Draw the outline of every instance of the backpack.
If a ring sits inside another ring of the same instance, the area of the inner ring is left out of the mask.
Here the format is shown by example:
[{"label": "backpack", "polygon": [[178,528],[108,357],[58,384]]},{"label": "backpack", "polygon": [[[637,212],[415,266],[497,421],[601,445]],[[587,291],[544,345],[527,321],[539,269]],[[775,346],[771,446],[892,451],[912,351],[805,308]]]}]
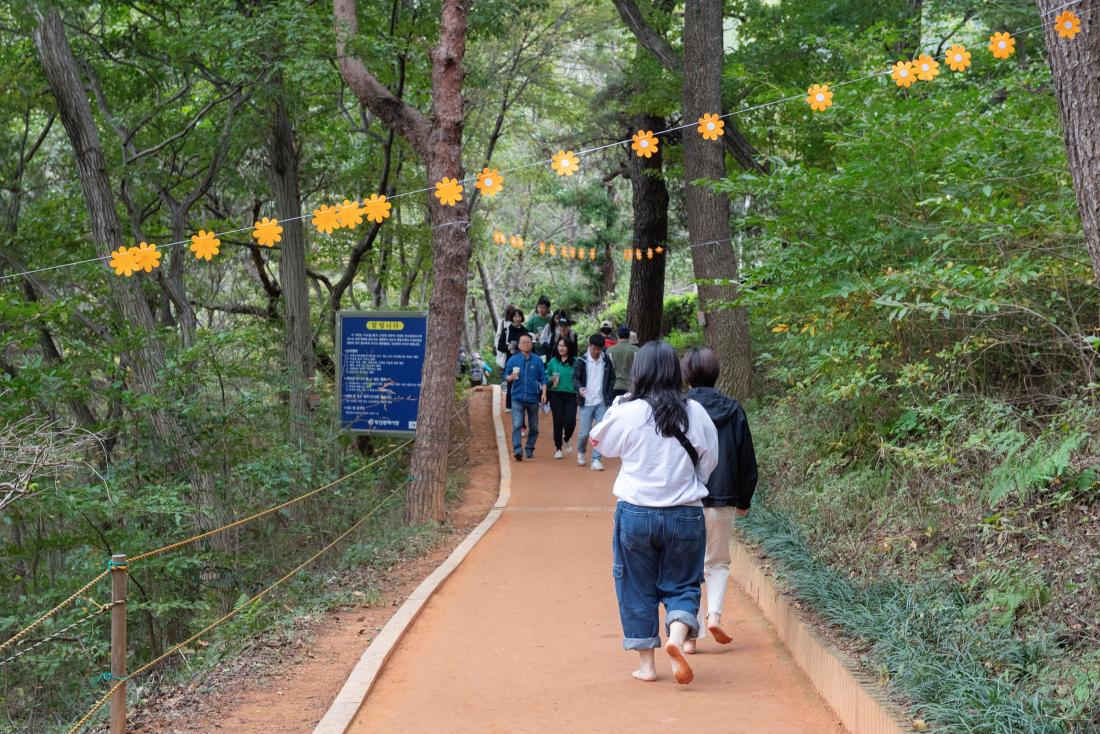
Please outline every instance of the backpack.
[{"label": "backpack", "polygon": [[473,386],[483,385],[485,378],[484,374],[484,370],[480,360],[473,360],[470,365],[469,372],[470,381]]}]

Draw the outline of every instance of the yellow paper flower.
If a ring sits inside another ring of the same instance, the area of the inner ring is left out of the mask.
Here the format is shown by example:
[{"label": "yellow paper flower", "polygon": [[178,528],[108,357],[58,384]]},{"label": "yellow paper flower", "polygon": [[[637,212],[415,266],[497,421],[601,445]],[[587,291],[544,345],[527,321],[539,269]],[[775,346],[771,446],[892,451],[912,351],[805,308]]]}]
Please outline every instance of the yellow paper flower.
[{"label": "yellow paper flower", "polygon": [[964,46],[955,44],[946,51],[946,62],[953,72],[962,72],[971,65],[971,54]]},{"label": "yellow paper flower", "polygon": [[502,189],[503,183],[503,178],[498,169],[490,169],[486,167],[477,177],[475,186],[483,195],[491,197],[496,195]]},{"label": "yellow paper flower", "polygon": [[1055,23],[1055,28],[1059,36],[1066,39],[1071,40],[1081,31],[1081,26],[1080,19],[1073,11],[1067,10],[1057,16]]},{"label": "yellow paper flower", "polygon": [[552,156],[551,165],[552,169],[560,176],[572,176],[579,168],[579,160],[572,151],[560,150]]},{"label": "yellow paper flower", "polygon": [[368,221],[378,223],[382,222],[390,216],[392,205],[387,199],[385,195],[372,194],[369,199],[364,200],[363,204],[366,215]]},{"label": "yellow paper flower", "polygon": [[342,204],[337,206],[337,215],[340,227],[350,229],[357,227],[362,221],[366,210],[360,206],[358,200],[354,201],[345,199]]},{"label": "yellow paper flower", "polygon": [[273,247],[275,243],[281,241],[281,235],[283,228],[279,224],[277,219],[271,219],[264,217],[263,219],[255,223],[252,235],[261,246]]},{"label": "yellow paper flower", "polygon": [[198,234],[191,236],[192,243],[189,248],[194,254],[197,259],[203,259],[209,261],[220,252],[220,241],[213,232],[208,232],[204,230],[200,230]]},{"label": "yellow paper flower", "polygon": [[150,244],[145,242],[141,242],[137,249],[131,248],[130,253],[135,266],[135,271],[142,270],[148,273],[159,266],[161,255],[155,244]]},{"label": "yellow paper flower", "polygon": [[539,250],[540,254],[545,254],[546,250],[546,244],[544,241],[540,241],[539,244]]},{"label": "yellow paper flower", "polygon": [[990,38],[988,47],[995,58],[1002,59],[1008,58],[1015,53],[1015,40],[1008,32],[999,32],[993,34]]},{"label": "yellow paper flower", "polygon": [[556,256],[557,254],[557,249],[555,244],[551,243],[549,247],[549,255],[552,256]]},{"label": "yellow paper flower", "polygon": [[932,81],[939,73],[939,63],[928,54],[921,54],[914,63],[915,68],[918,79],[922,81]]},{"label": "yellow paper flower", "polygon": [[829,88],[827,84],[814,84],[809,87],[807,91],[806,103],[809,104],[812,110],[818,112],[824,111],[832,105],[833,93]]},{"label": "yellow paper flower", "polygon": [[503,232],[499,230],[495,230],[492,236],[494,244],[500,245],[504,244],[508,240]]},{"label": "yellow paper flower", "polygon": [[312,215],[312,222],[318,231],[326,234],[330,234],[336,229],[340,227],[337,208],[326,205],[322,205],[317,209],[313,210]]},{"label": "yellow paper flower", "polygon": [[704,139],[713,141],[718,139],[723,135],[724,129],[724,122],[717,114],[711,113],[707,113],[698,119],[698,126],[697,131],[702,135]]},{"label": "yellow paper flower", "polygon": [[131,277],[133,273],[137,268],[135,260],[136,248],[129,248],[121,245],[118,249],[111,252],[110,267],[114,269],[116,275],[120,276]]},{"label": "yellow paper flower", "polygon": [[456,179],[445,177],[435,185],[435,196],[443,205],[450,206],[454,206],[457,202],[462,200],[462,195],[463,187]]},{"label": "yellow paper flower", "polygon": [[654,154],[658,152],[659,144],[652,131],[640,130],[633,135],[631,147],[639,157],[649,158]]},{"label": "yellow paper flower", "polygon": [[908,61],[898,61],[892,68],[891,76],[895,81],[898,87],[903,87],[908,88],[916,79],[916,73],[912,63]]}]

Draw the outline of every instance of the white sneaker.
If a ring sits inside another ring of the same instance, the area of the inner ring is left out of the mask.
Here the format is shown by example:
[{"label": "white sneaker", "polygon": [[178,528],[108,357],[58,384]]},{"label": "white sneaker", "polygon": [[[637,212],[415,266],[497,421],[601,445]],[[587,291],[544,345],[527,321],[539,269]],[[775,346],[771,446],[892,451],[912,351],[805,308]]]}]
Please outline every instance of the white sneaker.
[{"label": "white sneaker", "polygon": [[578,453],[577,456],[577,462],[578,466],[584,466],[585,464],[585,455],[582,453]]},{"label": "white sneaker", "polygon": [[564,447],[564,450],[566,454],[570,454],[572,452],[572,448],[571,444],[567,443],[566,443]]},{"label": "white sneaker", "polygon": [[596,471],[602,471],[605,469],[599,459],[593,459],[591,466],[591,470]]},{"label": "white sneaker", "polygon": [[554,455],[554,459],[562,459],[563,455],[561,450],[559,449],[560,450],[556,450]]}]

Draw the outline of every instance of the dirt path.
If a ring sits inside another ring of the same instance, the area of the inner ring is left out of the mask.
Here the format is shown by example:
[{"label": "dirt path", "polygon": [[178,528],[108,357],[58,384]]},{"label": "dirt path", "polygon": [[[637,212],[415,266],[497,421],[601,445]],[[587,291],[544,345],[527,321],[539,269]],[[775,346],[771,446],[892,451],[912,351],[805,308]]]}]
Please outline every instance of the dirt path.
[{"label": "dirt path", "polygon": [[231,670],[221,670],[157,700],[156,705],[140,711],[131,730],[136,734],[184,734],[219,731],[247,734],[293,733],[309,734],[322,717],[363,652],[412,590],[430,574],[484,517],[497,498],[499,475],[494,429],[491,421],[492,391],[480,388],[471,394],[469,406],[471,437],[468,445],[467,486],[460,504],[451,511],[450,521],[455,528],[435,550],[423,557],[399,564],[380,581],[385,590],[381,605],[333,612],[317,623],[310,640],[308,635],[288,647],[269,650],[234,661]]},{"label": "dirt path", "polygon": [[580,468],[571,460],[553,461],[547,432],[539,442],[536,460],[513,465],[512,500],[505,514],[435,594],[387,664],[349,731],[375,734],[432,731],[449,732],[582,732],[684,730],[764,734],[843,733],[835,714],[821,700],[753,604],[735,585],[729,590],[726,613],[735,643],[722,647],[707,639],[692,661],[697,679],[689,687],[672,684],[667,660],[659,653],[659,682],[644,684],[630,678],[637,656],[623,651],[611,575],[612,484],[619,462],[610,460],[603,474]]}]

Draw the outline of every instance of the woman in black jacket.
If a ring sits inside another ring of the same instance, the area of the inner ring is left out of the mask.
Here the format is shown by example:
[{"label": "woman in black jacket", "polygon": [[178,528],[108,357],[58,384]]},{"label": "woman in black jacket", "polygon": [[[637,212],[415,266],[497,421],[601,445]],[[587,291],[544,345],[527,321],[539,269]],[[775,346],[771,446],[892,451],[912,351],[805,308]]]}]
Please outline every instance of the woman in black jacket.
[{"label": "woman in black jacket", "polygon": [[[748,513],[758,477],[757,463],[746,415],[738,401],[725,395],[714,387],[720,373],[720,364],[713,351],[707,348],[688,348],[681,361],[682,374],[690,389],[686,396],[703,406],[717,428],[719,441],[719,461],[707,483],[709,494],[703,500],[707,539],[704,569],[708,612],[704,626],[700,604],[700,639],[708,629],[716,641],[727,645],[732,639],[721,626],[721,612],[729,575],[730,557],[729,553],[734,517],[745,517]],[[694,652],[695,644],[685,645],[685,652]]]},{"label": "woman in black jacket", "polygon": [[[519,337],[529,333],[524,324],[524,315],[522,311],[510,303],[505,310],[505,319],[501,324],[498,330],[498,341],[496,347],[498,354],[503,357],[503,362],[499,356],[498,361],[502,368],[509,357],[517,353]],[[507,410],[511,411],[511,382],[505,382],[506,397],[505,406]],[[502,375],[502,379],[507,375]]]}]

